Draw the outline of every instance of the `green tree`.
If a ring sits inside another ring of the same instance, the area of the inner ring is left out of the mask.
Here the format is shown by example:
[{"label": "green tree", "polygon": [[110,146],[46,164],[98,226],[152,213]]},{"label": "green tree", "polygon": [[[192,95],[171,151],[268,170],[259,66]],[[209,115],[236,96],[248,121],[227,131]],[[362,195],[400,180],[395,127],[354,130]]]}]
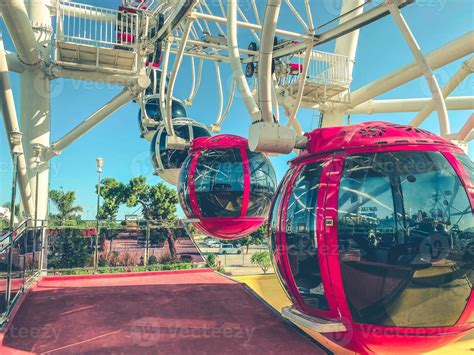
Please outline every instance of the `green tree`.
[{"label": "green tree", "polygon": [[146,177],[140,176],[129,181],[126,190],[126,203],[128,207],[132,207],[141,206],[143,215],[146,220],[152,221],[166,229],[166,231],[170,254],[172,258],[176,258],[176,251],[174,237],[171,228],[175,224],[177,217],[176,215],[178,199],[176,191],[161,183],[151,186],[147,184]]},{"label": "green tree", "polygon": [[237,245],[245,246],[246,248],[246,254],[250,253],[249,252],[249,247],[252,245],[260,245],[266,242],[267,236],[267,228],[266,224],[265,224],[261,226],[261,227],[251,234],[249,236],[235,240],[231,242],[232,244]]},{"label": "green tree", "polygon": [[51,190],[49,194],[51,200],[57,208],[58,212],[57,217],[61,220],[61,224],[63,227],[66,220],[72,218],[77,219],[80,212],[84,211],[81,206],[74,206],[76,196],[74,191],[65,191],[61,190]]},{"label": "green tree", "polygon": [[268,251],[261,251],[263,252],[258,252],[252,255],[251,258],[251,263],[260,266],[265,275],[271,265],[270,255]]},{"label": "green tree", "polygon": [[[119,181],[114,178],[103,178],[101,182],[100,196],[102,197],[102,204],[99,209],[99,213],[98,218],[101,220],[113,221],[116,220],[121,204],[125,203],[127,190],[126,185]],[[117,233],[109,233],[105,230],[103,230],[103,234],[110,240],[109,250],[111,253],[113,246],[113,240]],[[97,185],[96,187],[96,194],[97,192]]]},{"label": "green tree", "polygon": [[108,220],[112,221],[116,219],[120,208],[121,204],[125,203],[127,189],[125,184],[116,180],[115,178],[104,178],[101,182],[101,189],[100,194],[103,199],[102,204],[99,209],[99,219],[104,220]]}]

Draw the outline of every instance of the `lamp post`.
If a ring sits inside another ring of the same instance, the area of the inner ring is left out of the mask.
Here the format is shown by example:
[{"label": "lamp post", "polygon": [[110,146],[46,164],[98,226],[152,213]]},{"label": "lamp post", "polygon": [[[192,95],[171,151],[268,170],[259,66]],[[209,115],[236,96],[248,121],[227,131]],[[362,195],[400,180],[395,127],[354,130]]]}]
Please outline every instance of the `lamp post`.
[{"label": "lamp post", "polygon": [[94,256],[94,272],[97,273],[98,267],[98,239],[100,231],[99,219],[100,201],[101,178],[101,174],[103,170],[103,158],[100,157],[96,159],[97,167],[98,178],[97,193],[97,204],[96,225],[95,247]]}]

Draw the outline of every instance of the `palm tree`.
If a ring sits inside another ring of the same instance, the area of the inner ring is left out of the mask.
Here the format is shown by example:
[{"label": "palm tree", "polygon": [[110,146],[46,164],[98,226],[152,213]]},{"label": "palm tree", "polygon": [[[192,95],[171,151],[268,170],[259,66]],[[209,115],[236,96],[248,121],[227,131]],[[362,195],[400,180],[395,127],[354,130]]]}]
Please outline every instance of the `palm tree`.
[{"label": "palm tree", "polygon": [[58,211],[58,216],[61,220],[61,225],[64,225],[64,223],[67,219],[72,217],[79,212],[83,212],[83,208],[80,206],[73,206],[76,198],[74,191],[52,190],[50,192],[50,199],[55,205]]}]

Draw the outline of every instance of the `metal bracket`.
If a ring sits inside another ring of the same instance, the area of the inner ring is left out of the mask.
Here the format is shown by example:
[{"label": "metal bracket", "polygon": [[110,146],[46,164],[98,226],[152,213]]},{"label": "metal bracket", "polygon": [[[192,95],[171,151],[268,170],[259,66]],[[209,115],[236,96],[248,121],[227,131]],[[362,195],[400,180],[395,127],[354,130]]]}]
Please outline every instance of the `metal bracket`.
[{"label": "metal bracket", "polygon": [[292,307],[286,307],[281,310],[281,315],[292,322],[305,327],[316,332],[321,333],[344,332],[348,330],[343,323],[339,321],[331,320],[327,320],[314,317],[304,314]]}]

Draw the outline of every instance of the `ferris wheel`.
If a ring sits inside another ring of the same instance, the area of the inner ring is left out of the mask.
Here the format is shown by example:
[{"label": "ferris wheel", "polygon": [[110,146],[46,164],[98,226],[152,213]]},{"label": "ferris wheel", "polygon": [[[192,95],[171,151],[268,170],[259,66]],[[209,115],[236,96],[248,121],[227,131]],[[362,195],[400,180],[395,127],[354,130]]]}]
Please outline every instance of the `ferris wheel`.
[{"label": "ferris wheel", "polygon": [[[285,289],[296,307],[284,310],[283,315],[299,324],[321,333],[353,350],[379,349],[376,337],[365,337],[361,323],[395,332],[396,322],[411,331],[417,321],[403,306],[412,306],[409,295],[400,300],[390,295],[370,295],[377,305],[366,306],[380,311],[378,319],[367,319],[365,307],[344,298],[357,297],[357,289],[350,279],[359,280],[368,269],[388,274],[395,269],[398,278],[390,286],[397,295],[410,285],[427,281],[438,268],[458,263],[461,271],[469,264],[459,252],[443,265],[432,265],[409,254],[421,244],[409,235],[392,235],[402,222],[409,199],[402,190],[407,186],[436,189],[420,182],[440,177],[459,188],[451,199],[466,220],[472,221],[469,206],[474,204],[471,160],[463,153],[474,136],[474,114],[467,118],[458,132],[452,132],[449,110],[474,110],[474,98],[449,96],[473,71],[474,34],[471,30],[425,56],[402,13],[405,7],[414,5],[415,0],[341,0],[336,10],[333,2],[302,0],[143,0],[115,2],[115,9],[65,0],[3,0],[0,11],[17,53],[8,52],[0,40],[0,80],[1,106],[25,215],[46,220],[50,161],[116,111],[131,101],[136,102],[140,137],[150,142],[151,162],[158,176],[177,186],[183,211],[200,230],[225,240],[247,235],[268,221],[272,257]],[[414,61],[357,89],[352,83],[360,29],[385,17],[394,22]],[[59,78],[123,85],[123,90],[58,140],[51,142],[51,82]],[[473,295],[463,283],[463,304],[455,302],[458,324],[422,318],[431,312],[416,313],[425,332],[419,337],[404,337],[395,349],[411,351],[410,344],[419,342],[421,351],[435,347],[432,335],[448,334],[446,343],[472,328]],[[432,97],[416,99],[376,100],[380,96],[421,76],[425,79]],[[218,109],[212,125],[188,114],[207,80],[215,83],[216,91],[204,95]],[[231,119],[232,106],[243,103],[248,115],[248,139],[221,133],[224,122]],[[350,126],[349,115],[414,112],[409,126],[376,121]],[[347,215],[366,207],[374,221],[383,209],[384,214],[369,232],[355,225],[361,216],[349,219],[354,225],[344,226],[339,214],[347,201]],[[294,152],[298,155],[279,187],[268,156]],[[458,72],[441,88],[433,71],[466,57]],[[318,111],[319,128],[311,132],[303,132],[302,110]],[[9,77],[9,71],[20,74],[20,113],[18,116]],[[189,63],[188,96],[177,97],[178,77]],[[440,137],[418,128],[436,110]],[[306,275],[301,272],[308,264],[325,266]],[[378,240],[376,247],[362,242],[365,233]],[[320,254],[318,244],[336,250],[335,255]],[[352,187],[379,184],[377,196],[369,193],[374,190]],[[334,42],[334,52],[321,51],[318,47]],[[204,66],[213,65],[213,77],[205,77]],[[406,162],[421,169],[399,168],[398,161]],[[346,183],[343,202],[338,201],[339,187]],[[305,253],[301,245],[311,246],[317,252]],[[352,231],[351,237],[338,235],[337,231]],[[223,79],[225,71],[231,73],[230,84]],[[388,173],[383,164],[394,164],[395,168]],[[319,17],[323,6],[331,16]],[[429,220],[418,228],[430,228]],[[439,333],[428,333],[434,325]],[[444,298],[451,305],[452,294]],[[324,292],[334,296],[325,300]],[[345,336],[352,330],[350,342]],[[382,201],[387,194],[394,198]],[[377,283],[371,289],[382,289]],[[392,155],[382,155],[388,149]]]}]

